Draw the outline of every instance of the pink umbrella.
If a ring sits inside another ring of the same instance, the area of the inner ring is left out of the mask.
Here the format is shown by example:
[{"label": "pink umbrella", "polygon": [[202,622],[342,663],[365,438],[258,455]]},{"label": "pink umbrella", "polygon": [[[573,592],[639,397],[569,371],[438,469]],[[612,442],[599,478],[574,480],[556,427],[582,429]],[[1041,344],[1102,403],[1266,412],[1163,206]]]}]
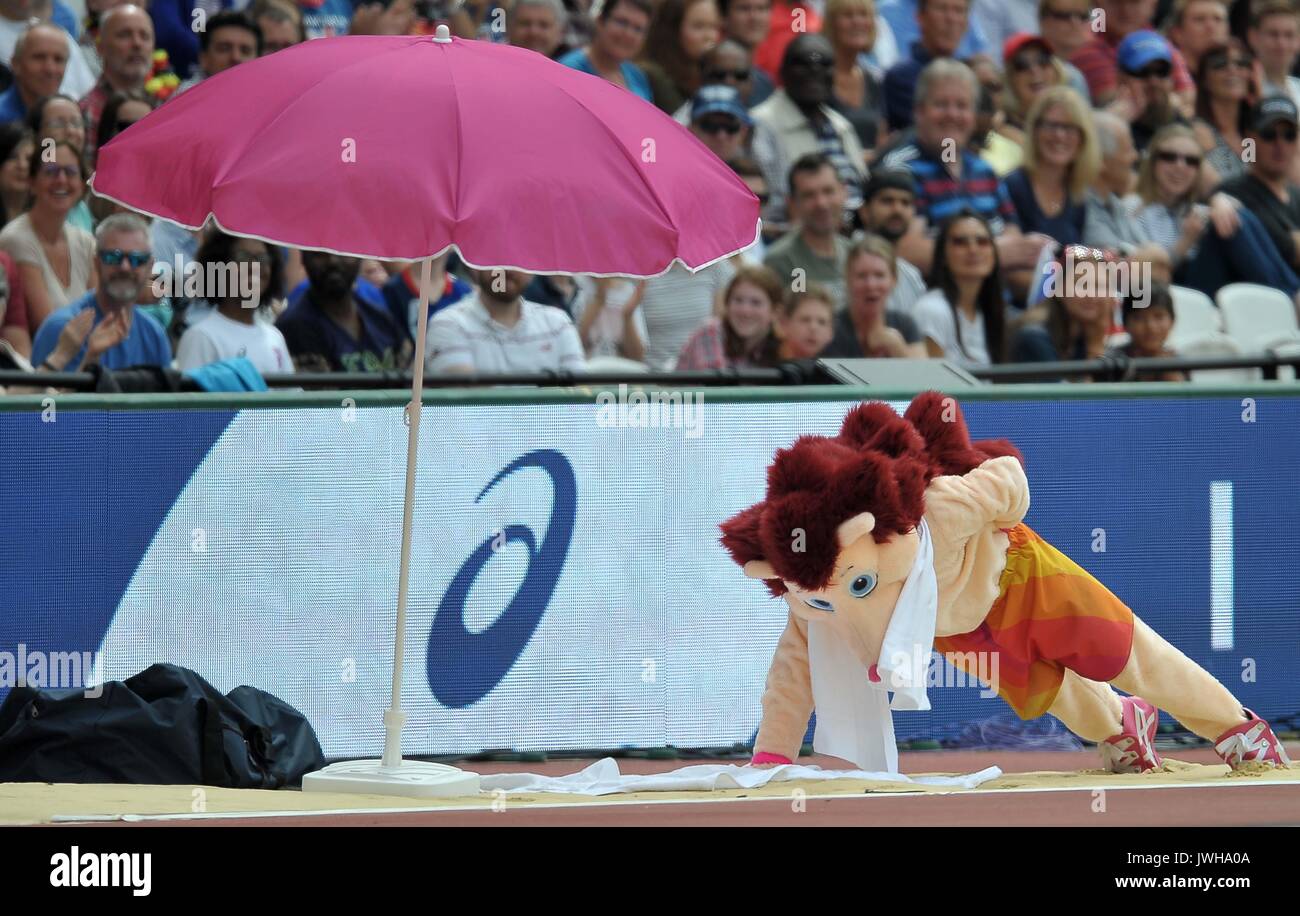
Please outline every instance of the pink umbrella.
[{"label": "pink umbrella", "polygon": [[224,231],[274,243],[384,260],[423,260],[407,461],[391,708],[384,714],[385,744],[382,760],[337,764],[304,778],[303,789],[411,795],[474,794],[479,778],[442,765],[402,760],[400,695],[431,259],[453,245],[470,266],[515,268],[531,272],[647,276],[663,273],[678,260],[695,271],[746,248],[757,239],[759,203],[747,186],[690,133],[653,106],[602,80],[567,68],[533,52],[502,45],[454,39],[439,25],[437,37],[346,37],[309,41],[211,76],[103,146],[90,184],[98,195],[194,230],[211,216]]}]

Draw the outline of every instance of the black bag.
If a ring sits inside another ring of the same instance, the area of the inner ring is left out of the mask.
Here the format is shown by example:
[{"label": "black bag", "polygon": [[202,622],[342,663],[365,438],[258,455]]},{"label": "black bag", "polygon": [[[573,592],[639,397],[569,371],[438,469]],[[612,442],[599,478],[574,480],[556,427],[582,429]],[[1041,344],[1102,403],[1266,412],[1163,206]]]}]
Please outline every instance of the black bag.
[{"label": "black bag", "polygon": [[322,750],[310,723],[294,708],[266,692],[242,685],[224,696],[193,671],[169,664],[157,664],[128,679],[104,684],[102,695],[88,698],[85,690],[39,690],[27,687],[13,687],[0,709],[0,782],[120,783],[169,785],[196,784],[221,787],[270,789],[299,785],[304,774],[325,766]]}]

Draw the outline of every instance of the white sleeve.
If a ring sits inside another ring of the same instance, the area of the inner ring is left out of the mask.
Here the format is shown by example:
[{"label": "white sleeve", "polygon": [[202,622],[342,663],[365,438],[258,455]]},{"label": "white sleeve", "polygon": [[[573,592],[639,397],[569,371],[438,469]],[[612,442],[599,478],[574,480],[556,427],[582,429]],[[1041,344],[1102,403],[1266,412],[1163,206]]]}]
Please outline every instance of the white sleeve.
[{"label": "white sleeve", "polygon": [[949,330],[944,311],[948,306],[941,294],[937,295],[926,294],[917,300],[912,315],[921,336],[932,340],[946,351],[950,348],[952,335]]},{"label": "white sleeve", "polygon": [[442,374],[456,370],[473,372],[475,368],[472,351],[455,320],[440,313],[428,322],[426,347],[428,352],[427,369],[432,374]]}]

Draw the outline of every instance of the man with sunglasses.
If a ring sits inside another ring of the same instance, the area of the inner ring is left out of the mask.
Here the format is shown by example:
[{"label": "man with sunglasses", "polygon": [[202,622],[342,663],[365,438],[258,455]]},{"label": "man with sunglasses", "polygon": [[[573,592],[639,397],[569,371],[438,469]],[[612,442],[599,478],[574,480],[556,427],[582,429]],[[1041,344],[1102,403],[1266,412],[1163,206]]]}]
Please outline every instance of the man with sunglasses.
[{"label": "man with sunglasses", "polygon": [[1175,105],[1172,76],[1174,49],[1156,32],[1143,30],[1132,33],[1121,42],[1117,50],[1120,73],[1120,100],[1111,108],[1130,121],[1134,143],[1137,150],[1144,151],[1155,133],[1165,125],[1188,122]]},{"label": "man with sunglasses", "polygon": [[745,148],[749,129],[752,119],[742,103],[738,91],[733,87],[725,85],[702,86],[692,101],[690,130],[698,138],[723,162],[730,164]]},{"label": "man with sunglasses", "polygon": [[[172,352],[166,332],[156,320],[136,307],[149,286],[154,258],[150,249],[148,227],[142,219],[132,214],[121,213],[110,216],[100,223],[95,232],[98,286],[54,313],[40,326],[33,344],[32,364],[54,371],[74,371],[80,367],[97,363],[104,368],[114,370],[137,366],[167,367],[172,362]],[[65,366],[46,365],[57,345],[62,331],[69,321],[87,308],[95,311],[94,327],[80,351]]]},{"label": "man with sunglasses", "polygon": [[[1103,107],[1114,101],[1119,84],[1120,64],[1118,50],[1123,40],[1135,32],[1152,30],[1157,0],[1100,0],[1099,6],[1105,20],[1098,18],[1098,27],[1088,42],[1070,57],[1070,61],[1082,71],[1089,87],[1094,107]],[[1195,83],[1181,54],[1175,48],[1171,53],[1173,88],[1178,97],[1178,105],[1183,114],[1190,114],[1195,98]]]},{"label": "man with sunglasses", "polygon": [[1246,174],[1223,184],[1220,190],[1236,199],[1259,219],[1281,256],[1293,269],[1300,268],[1300,189],[1290,182],[1289,174],[1297,152],[1298,124],[1300,120],[1295,103],[1283,95],[1262,99],[1252,110],[1247,136],[1255,145],[1255,159]]}]

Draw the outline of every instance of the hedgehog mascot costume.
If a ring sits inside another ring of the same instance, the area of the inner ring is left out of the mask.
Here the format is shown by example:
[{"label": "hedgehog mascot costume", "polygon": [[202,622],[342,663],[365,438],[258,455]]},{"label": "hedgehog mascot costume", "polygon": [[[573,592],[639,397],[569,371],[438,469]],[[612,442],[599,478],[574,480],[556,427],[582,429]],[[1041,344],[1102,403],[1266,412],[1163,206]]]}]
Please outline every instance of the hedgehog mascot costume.
[{"label": "hedgehog mascot costume", "polygon": [[[737,563],[789,605],[788,619],[768,674],[752,764],[790,763],[796,757],[815,705],[809,646],[809,629],[828,634],[862,666],[856,670],[877,686],[902,663],[881,656],[891,621],[902,609],[921,620],[925,656],[936,650],[959,660],[997,653],[998,692],[1023,720],[1050,713],[1081,737],[1097,743],[1108,771],[1143,772],[1162,766],[1154,744],[1160,707],[1212,744],[1229,766],[1290,765],[1286,753],[1267,722],[1241,706],[1228,689],[1151,629],[1098,581],[1023,524],[1031,502],[1021,456],[1006,440],[972,442],[954,399],[929,391],[917,397],[902,418],[884,402],[863,403],[849,412],[837,437],[804,436],[778,453],[769,469],[766,498],[722,524],[722,543]],[[917,600],[914,585],[924,579],[932,584]]]}]

